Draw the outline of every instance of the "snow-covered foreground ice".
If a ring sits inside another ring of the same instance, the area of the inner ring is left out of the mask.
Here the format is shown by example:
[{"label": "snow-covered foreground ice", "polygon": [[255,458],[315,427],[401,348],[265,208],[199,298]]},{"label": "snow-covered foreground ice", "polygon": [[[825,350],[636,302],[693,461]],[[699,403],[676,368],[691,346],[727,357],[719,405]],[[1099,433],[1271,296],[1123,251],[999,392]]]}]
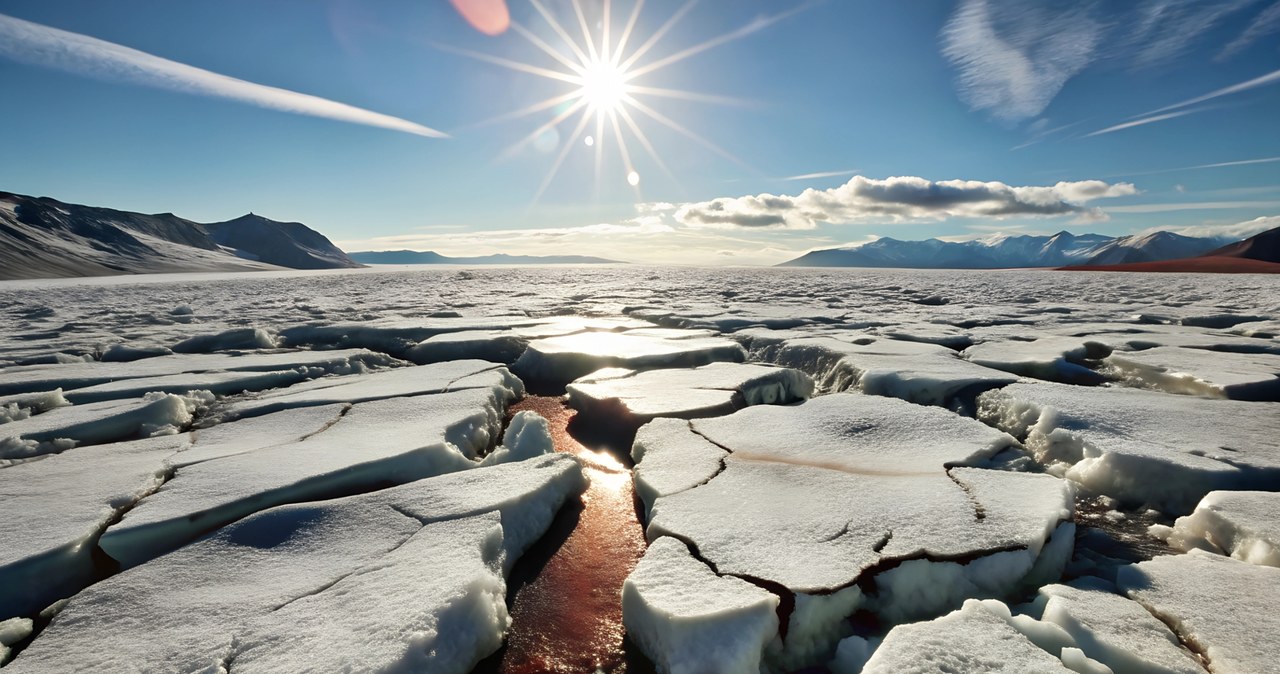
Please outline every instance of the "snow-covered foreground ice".
[{"label": "snow-covered foreground ice", "polygon": [[549,525],[562,504],[585,486],[579,465],[570,457],[550,456],[519,463],[444,476],[344,499],[278,507],[231,525],[198,543],[92,586],[63,606],[47,629],[10,666],[14,672],[95,671],[216,671],[233,663],[247,671],[295,671],[303,667],[324,671],[428,671],[465,672],[500,645],[507,626],[505,575],[508,568]]},{"label": "snow-covered foreground ice", "polygon": [[677,418],[697,418],[723,415],[751,405],[766,404],[785,404],[810,398],[815,386],[808,375],[793,369],[734,363],[715,363],[690,369],[666,369],[643,372],[613,368],[607,368],[576,380],[567,386],[568,404],[590,418],[636,426],[658,417]]},{"label": "snow-covered foreground ice", "polygon": [[978,418],[1023,440],[1029,450],[1053,471],[1099,492],[1135,504],[1147,504],[1174,515],[1189,512],[1204,495],[1215,489],[1280,489],[1280,404],[1214,400],[1127,388],[1091,388],[1039,382],[1020,383],[983,394],[979,399]]},{"label": "snow-covered foreground ice", "polygon": [[1184,642],[1205,658],[1211,671],[1217,674],[1259,674],[1280,672],[1280,614],[1274,609],[1280,600],[1280,568],[1257,565],[1197,550],[1182,555],[1161,557],[1122,569],[1119,578],[1120,588],[1172,628]]},{"label": "snow-covered foreground ice", "polygon": [[[1280,632],[1270,615],[1280,448],[1275,395],[1280,278],[874,270],[444,267],[234,275],[192,275],[0,283],[0,503],[10,515],[0,527],[0,655],[15,671],[118,670],[467,670],[482,657],[481,672],[645,670],[644,653],[661,671],[759,671],[811,666],[837,671],[1023,671],[1130,672],[1269,671]],[[526,386],[557,396],[566,384],[578,418],[555,397],[520,398]],[[579,456],[591,483],[572,459],[542,456],[551,445]]]},{"label": "snow-covered foreground ice", "polygon": [[1251,563],[1280,567],[1280,493],[1253,491],[1215,491],[1205,495],[1192,514],[1178,518],[1173,528],[1163,527],[1156,533],[1173,547],[1185,551],[1199,549],[1226,555]]},{"label": "snow-covered foreground ice", "polygon": [[[652,541],[667,535],[688,543],[715,573],[745,579],[785,594],[795,604],[786,619],[786,634],[765,657],[775,666],[794,667],[820,663],[830,656],[855,610],[869,611],[892,623],[938,614],[973,596],[1002,596],[1060,573],[1071,549],[1073,492],[1067,483],[1051,476],[956,467],[979,464],[1014,444],[1012,437],[939,408],[919,406],[895,399],[857,394],[832,394],[792,407],[753,407],[725,417],[686,422],[655,421],[656,433],[642,428],[637,438],[638,470],[651,518],[646,532]],[[641,646],[669,647],[673,641],[652,639]],[[677,454],[697,446],[692,460],[681,461]],[[675,657],[671,652],[649,652],[656,661]],[[724,452],[716,461],[702,439]]]}]

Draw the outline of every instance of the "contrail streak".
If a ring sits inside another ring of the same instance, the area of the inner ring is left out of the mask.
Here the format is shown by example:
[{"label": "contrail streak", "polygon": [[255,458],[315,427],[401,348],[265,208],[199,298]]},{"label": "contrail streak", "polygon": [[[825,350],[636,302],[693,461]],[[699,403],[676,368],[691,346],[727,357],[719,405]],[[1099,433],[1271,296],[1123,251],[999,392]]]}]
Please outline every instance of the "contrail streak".
[{"label": "contrail streak", "polygon": [[0,56],[31,65],[50,68],[105,81],[120,82],[190,94],[233,100],[268,109],[387,129],[426,137],[445,138],[447,134],[410,121],[315,96],[246,81],[177,62],[107,41],[38,24],[0,14]]}]

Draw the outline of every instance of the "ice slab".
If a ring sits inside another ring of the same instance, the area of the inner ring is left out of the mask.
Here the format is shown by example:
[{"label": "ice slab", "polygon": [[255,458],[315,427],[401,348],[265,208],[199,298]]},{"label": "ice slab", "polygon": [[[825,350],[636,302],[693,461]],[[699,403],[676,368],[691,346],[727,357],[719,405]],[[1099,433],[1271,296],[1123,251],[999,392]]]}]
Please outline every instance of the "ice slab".
[{"label": "ice slab", "polygon": [[[297,442],[277,445],[183,465],[163,487],[147,498],[104,533],[99,544],[106,553],[127,568],[149,560],[203,534],[255,512],[286,503],[334,497],[476,467],[480,455],[497,443],[506,406],[513,398],[508,388],[494,387],[435,395],[392,399],[356,404],[331,424]],[[256,423],[242,429],[234,421],[223,424],[225,433],[241,433],[245,443],[256,443]]]},{"label": "ice slab", "polygon": [[1185,551],[1200,549],[1257,564],[1280,567],[1280,493],[1255,491],[1213,491],[1205,496],[1190,515],[1178,518],[1173,528],[1164,532],[1166,541],[1173,547]]},{"label": "ice slab", "polygon": [[463,360],[413,367],[387,369],[357,377],[330,377],[302,383],[279,391],[273,391],[232,403],[223,412],[227,418],[239,418],[262,415],[286,409],[346,402],[355,403],[405,396],[423,395],[470,388],[485,388],[497,385],[509,389],[514,397],[523,396],[523,384],[505,368],[489,361]]},{"label": "ice slab", "polygon": [[640,498],[645,508],[646,521],[656,499],[695,487],[708,481],[723,469],[723,461],[728,455],[727,451],[690,430],[689,422],[682,419],[660,418],[647,423],[638,430],[631,451],[631,456],[636,463],[633,469],[636,495]]},{"label": "ice slab", "polygon": [[1163,346],[1135,352],[1113,352],[1104,363],[1129,385],[1175,393],[1255,401],[1280,401],[1280,355],[1214,352],[1202,349]]},{"label": "ice slab", "polygon": [[1280,601],[1280,568],[1256,565],[1194,549],[1185,555],[1165,556],[1120,569],[1117,580],[1118,587],[1176,632],[1180,639],[1206,660],[1209,669],[1216,674],[1258,674],[1280,672],[1280,614],[1274,609]]},{"label": "ice slab", "polygon": [[547,529],[562,504],[582,491],[586,483],[578,463],[566,456],[548,456],[522,462],[439,477],[345,499],[278,507],[229,526],[190,546],[91,586],[70,601],[47,628],[11,665],[13,672],[88,671],[215,671],[245,655],[244,670],[295,671],[305,661],[324,671],[399,671],[418,669],[464,673],[499,645],[505,628],[502,579],[512,563]]},{"label": "ice slab", "polygon": [[426,364],[454,360],[479,359],[508,365],[515,362],[524,351],[528,343],[528,339],[512,331],[481,331],[475,330],[446,333],[431,337],[406,350],[404,358],[418,364]]},{"label": "ice slab", "polygon": [[166,460],[188,444],[186,436],[167,436],[157,438],[112,444],[50,456],[42,460],[17,464],[0,470],[4,506],[9,515],[0,520],[0,579],[0,617],[33,615],[56,600],[69,596],[89,583],[95,571],[92,556],[99,535],[119,514],[159,487],[167,477]]},{"label": "ice slab", "polygon": [[635,427],[656,417],[697,418],[728,414],[747,406],[763,404],[786,404],[810,398],[815,388],[809,375],[793,369],[741,363],[713,363],[705,366],[688,369],[667,369],[642,372],[608,369],[579,379],[567,386],[568,404],[592,420],[616,422]]},{"label": "ice slab", "polygon": [[196,409],[211,402],[213,397],[204,391],[182,396],[161,393],[149,394],[136,400],[99,402],[58,408],[40,415],[0,425],[0,464],[63,451],[79,446],[177,433],[190,424]]},{"label": "ice slab", "polygon": [[724,338],[690,337],[680,339],[647,337],[607,332],[589,332],[531,341],[525,352],[512,366],[512,370],[523,379],[554,384],[565,384],[599,369],[613,367],[640,370],[663,368],[695,367],[715,362],[741,362],[747,357],[743,348],[735,342]]},{"label": "ice slab", "polygon": [[1114,674],[1204,674],[1204,670],[1190,652],[1181,647],[1176,637],[1167,626],[1148,612],[1139,604],[1110,590],[1084,583],[1077,587],[1056,584],[1040,588],[1038,603],[1042,609],[1041,620],[1061,627],[1085,655],[1109,667]]},{"label": "ice slab", "polygon": [[324,374],[323,370],[310,371],[304,368],[261,372],[221,372],[187,373],[154,377],[133,378],[90,386],[69,391],[64,395],[68,400],[76,404],[135,398],[153,392],[180,394],[198,390],[207,391],[219,397],[236,394],[290,386],[299,382]]},{"label": "ice slab", "polygon": [[300,368],[317,369],[329,374],[361,373],[372,367],[391,365],[397,362],[388,356],[361,349],[329,351],[278,351],[238,354],[226,353],[161,356],[128,363],[80,362],[70,364],[18,366],[0,369],[0,395],[45,391],[61,388],[69,390],[126,379],[164,376],[177,374],[222,371],[266,371]]},{"label": "ice slab", "polygon": [[0,424],[23,419],[60,407],[70,404],[60,388],[51,391],[0,396]]},{"label": "ice slab", "polygon": [[623,586],[623,618],[628,636],[654,663],[659,671],[672,674],[731,673],[756,674],[761,671],[764,649],[777,638],[779,597],[739,578],[719,576],[703,563],[694,558],[685,544],[669,537],[661,537],[652,543]]},{"label": "ice slab", "polygon": [[822,390],[837,391],[855,388],[867,394],[896,397],[915,403],[944,406],[954,403],[959,397],[1016,381],[1017,377],[961,359],[953,350],[933,344],[888,339],[848,332],[840,337],[813,337],[771,340],[757,339],[751,343],[752,355],[765,361],[801,370],[813,376]]},{"label": "ice slab", "polygon": [[148,358],[170,355],[174,352],[167,347],[155,344],[123,343],[116,343],[104,350],[99,359],[103,362],[131,362]]},{"label": "ice slab", "polygon": [[280,344],[273,334],[267,330],[256,328],[235,328],[216,333],[196,335],[183,340],[173,346],[173,351],[179,353],[204,353],[229,350],[267,349],[277,348]]},{"label": "ice slab", "polygon": [[357,347],[366,348],[402,357],[414,346],[436,335],[454,332],[482,330],[499,330],[540,325],[546,320],[520,316],[415,318],[387,316],[371,320],[356,322],[317,323],[286,328],[279,333],[282,342],[290,346],[333,347],[346,348]]},{"label": "ice slab", "polygon": [[978,674],[1002,672],[1028,674],[1073,672],[1058,658],[1037,646],[1026,636],[1016,629],[999,613],[991,610],[989,602],[969,600],[961,609],[931,621],[897,626],[892,629],[862,669],[863,674],[923,674],[937,672],[963,672],[967,674]]},{"label": "ice slab", "polygon": [[1018,384],[982,394],[979,399],[979,419],[1024,440],[1027,448],[1053,471],[1100,492],[1133,504],[1147,504],[1173,514],[1187,513],[1211,490],[1265,488],[1280,482],[1280,404],[1203,399],[1128,388],[1089,388],[1039,382]]},{"label": "ice slab", "polygon": [[1057,336],[1049,336],[1031,341],[1025,341],[1008,339],[984,342],[969,347],[962,352],[962,357],[973,363],[1027,377],[1074,384],[1095,385],[1106,381],[1105,377],[1087,366],[1087,360],[1100,358],[1111,352],[1110,348],[1084,338]]},{"label": "ice slab", "polygon": [[[727,417],[691,421],[689,431],[666,419],[642,428],[637,443],[643,449],[637,471],[644,474],[649,456],[673,463],[683,447],[700,447],[697,437],[724,449],[723,470],[706,480],[706,468],[716,468],[714,452],[698,459],[701,469],[682,470],[658,463],[658,485],[672,484],[671,493],[658,493],[652,504],[648,538],[672,536],[690,544],[717,573],[775,584],[796,595],[796,608],[789,620],[785,647],[774,661],[790,667],[813,664],[813,658],[830,657],[847,616],[862,606],[891,621],[948,610],[968,596],[1001,596],[1029,582],[1057,576],[1071,551],[1074,490],[1053,476],[956,467],[966,463],[978,463],[1015,443],[1011,437],[949,412],[889,398],[836,393],[790,407],[751,407]],[[855,584],[876,588],[875,596],[862,598]]]},{"label": "ice slab", "polygon": [[8,660],[11,651],[10,647],[24,639],[32,632],[34,624],[31,619],[21,618],[13,618],[5,620],[0,620],[0,666],[4,665]]}]

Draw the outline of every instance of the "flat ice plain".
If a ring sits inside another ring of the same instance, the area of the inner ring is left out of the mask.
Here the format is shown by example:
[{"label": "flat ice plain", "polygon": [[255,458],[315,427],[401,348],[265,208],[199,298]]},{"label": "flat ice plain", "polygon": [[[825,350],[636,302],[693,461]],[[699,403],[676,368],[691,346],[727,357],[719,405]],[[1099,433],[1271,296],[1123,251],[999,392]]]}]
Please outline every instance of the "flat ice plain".
[{"label": "flat ice plain", "polygon": [[581,503],[591,471],[557,449],[543,417],[509,408],[528,394],[565,395],[579,425],[634,476],[638,523],[648,547],[617,594],[630,655],[601,668],[680,672],[1280,672],[1280,538],[1280,279],[1258,275],[600,267],[446,267],[0,282],[0,666],[15,672],[116,671],[473,671],[510,637],[514,571]]}]

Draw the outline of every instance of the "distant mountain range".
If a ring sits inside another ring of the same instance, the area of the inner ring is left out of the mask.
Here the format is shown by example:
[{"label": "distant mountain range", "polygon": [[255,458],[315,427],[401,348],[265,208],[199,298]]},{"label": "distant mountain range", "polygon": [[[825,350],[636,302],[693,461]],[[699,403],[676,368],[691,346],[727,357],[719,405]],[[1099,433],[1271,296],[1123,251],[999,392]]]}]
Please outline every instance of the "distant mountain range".
[{"label": "distant mountain range", "polygon": [[1123,271],[1178,272],[1251,273],[1280,273],[1280,228],[1275,228],[1200,255],[1160,260],[1146,260],[1111,263],[1104,262],[1087,265],[1065,267],[1068,271]]},{"label": "distant mountain range", "polygon": [[137,273],[345,268],[361,267],[321,234],[299,223],[282,223],[251,214],[227,222],[201,224],[167,213],[152,215],[65,203],[46,197],[37,198],[0,191],[0,279],[93,276]]},{"label": "distant mountain range", "polygon": [[920,241],[903,241],[886,237],[858,246],[813,251],[777,266],[982,269],[1108,265],[1155,261],[1196,256],[1235,241],[1234,237],[1195,238],[1164,231],[1147,234],[1112,237],[1096,234],[1077,235],[1063,231],[1051,236],[1019,235],[1015,236],[999,235],[968,241],[954,242],[931,239]]},{"label": "distant mountain range", "polygon": [[397,250],[399,251],[365,251],[349,253],[352,259],[363,264],[409,265],[420,264],[496,265],[507,264],[623,264],[619,261],[596,257],[575,255],[551,256],[537,256],[500,254],[472,257],[449,257],[430,251]]}]

